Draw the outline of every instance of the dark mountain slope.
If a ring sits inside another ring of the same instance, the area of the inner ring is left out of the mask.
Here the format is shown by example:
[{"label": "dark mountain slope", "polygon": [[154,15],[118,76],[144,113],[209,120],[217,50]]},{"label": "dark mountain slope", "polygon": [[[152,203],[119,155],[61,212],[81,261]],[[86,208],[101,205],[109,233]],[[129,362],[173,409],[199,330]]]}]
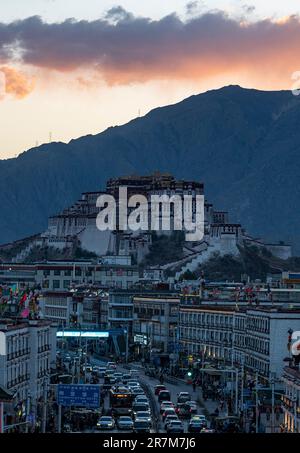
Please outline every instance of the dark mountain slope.
[{"label": "dark mountain slope", "polygon": [[111,128],[98,135],[82,137],[67,144],[53,143],[30,150],[16,158],[0,162],[0,198],[1,204],[0,239],[2,243],[23,237],[45,229],[48,216],[69,205],[77,199],[82,191],[102,189],[109,177],[135,173],[146,174],[155,170],[168,171],[178,177],[195,179],[204,181],[207,195],[219,208],[226,209],[233,213],[233,220],[240,221],[253,233],[276,239],[285,239],[300,244],[298,234],[300,215],[299,179],[300,171],[300,108],[299,99],[287,91],[269,92],[243,89],[234,85],[188,98],[177,104],[153,110],[143,118],[136,119],[123,126]]}]

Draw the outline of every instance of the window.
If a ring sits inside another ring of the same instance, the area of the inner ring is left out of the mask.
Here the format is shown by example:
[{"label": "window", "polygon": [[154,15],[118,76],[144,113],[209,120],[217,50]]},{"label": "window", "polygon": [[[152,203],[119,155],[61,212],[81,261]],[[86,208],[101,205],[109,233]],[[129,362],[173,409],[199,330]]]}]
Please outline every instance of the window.
[{"label": "window", "polygon": [[81,269],[75,269],[75,276],[81,276],[82,274],[82,273]]},{"label": "window", "polygon": [[70,280],[64,280],[63,283],[63,288],[65,289],[69,288],[70,284]]},{"label": "window", "polygon": [[54,275],[56,276],[60,276],[61,272],[60,270],[56,269],[54,271]]},{"label": "window", "polygon": [[49,289],[49,280],[44,280],[42,284],[42,287],[48,289]]},{"label": "window", "polygon": [[59,289],[60,287],[60,281],[58,280],[53,280],[53,288],[55,289]]},{"label": "window", "polygon": [[65,270],[64,273],[65,276],[71,276],[71,270]]}]

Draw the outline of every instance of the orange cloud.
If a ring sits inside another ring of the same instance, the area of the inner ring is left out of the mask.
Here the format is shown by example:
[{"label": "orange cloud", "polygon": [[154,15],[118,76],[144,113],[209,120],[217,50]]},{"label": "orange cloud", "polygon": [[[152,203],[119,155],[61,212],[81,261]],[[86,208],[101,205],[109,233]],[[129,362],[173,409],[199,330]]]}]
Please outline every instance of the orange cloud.
[{"label": "orange cloud", "polygon": [[300,39],[300,17],[295,15],[275,21],[271,19],[248,22],[232,18],[220,11],[209,12],[184,21],[174,14],[155,21],[145,17],[135,17],[119,7],[112,9],[106,18],[92,21],[78,21],[70,19],[60,23],[46,23],[39,17],[32,17],[9,24],[0,23],[0,57],[5,61],[10,61],[17,55],[21,63],[36,69],[74,75],[77,71],[90,72],[90,77],[78,77],[77,82],[82,87],[94,86],[103,79],[108,85],[126,85],[132,83],[142,83],[155,80],[184,80],[201,81],[212,78],[243,74],[246,79],[267,88],[288,88],[291,84],[291,74],[300,69],[299,43]]},{"label": "orange cloud", "polygon": [[0,67],[0,72],[5,76],[1,78],[3,84],[2,91],[3,91],[2,95],[7,94],[11,95],[17,99],[22,99],[31,93],[34,87],[34,78],[28,78],[28,76],[12,67],[5,66]]}]

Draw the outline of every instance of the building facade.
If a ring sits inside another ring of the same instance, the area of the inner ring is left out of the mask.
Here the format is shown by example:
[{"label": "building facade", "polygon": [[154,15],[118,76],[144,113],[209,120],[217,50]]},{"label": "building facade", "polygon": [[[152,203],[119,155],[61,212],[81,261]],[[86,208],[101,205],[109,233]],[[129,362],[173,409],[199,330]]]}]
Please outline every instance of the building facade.
[{"label": "building facade", "polygon": [[0,386],[6,389],[15,396],[16,401],[24,401],[29,395],[33,402],[42,395],[44,383],[49,381],[51,366],[55,367],[56,355],[56,327],[49,322],[38,320],[23,321],[19,323],[8,319],[1,321],[0,328]]},{"label": "building facade", "polygon": [[224,304],[217,306],[212,303],[198,306],[181,305],[179,317],[179,335],[182,351],[196,358],[204,357],[208,359],[214,359],[229,363],[239,364],[244,363],[245,369],[253,375],[257,373],[263,378],[270,380],[271,378],[280,379],[282,373],[283,361],[288,353],[285,340],[289,329],[300,330],[300,308],[268,307],[247,308]]},{"label": "building facade", "polygon": [[174,353],[177,347],[178,342],[177,333],[180,297],[171,293],[161,293],[137,295],[133,297],[133,338],[142,340],[149,350],[155,349],[163,353]]}]

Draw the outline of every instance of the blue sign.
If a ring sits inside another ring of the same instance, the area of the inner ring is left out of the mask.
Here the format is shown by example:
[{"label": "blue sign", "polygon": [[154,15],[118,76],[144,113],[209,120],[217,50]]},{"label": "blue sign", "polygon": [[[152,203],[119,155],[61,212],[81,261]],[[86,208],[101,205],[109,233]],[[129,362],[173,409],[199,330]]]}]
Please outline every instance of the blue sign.
[{"label": "blue sign", "polygon": [[71,384],[67,385],[59,384],[57,387],[57,400],[59,405],[64,406],[77,406],[91,408],[99,408],[100,404],[100,385]]}]

